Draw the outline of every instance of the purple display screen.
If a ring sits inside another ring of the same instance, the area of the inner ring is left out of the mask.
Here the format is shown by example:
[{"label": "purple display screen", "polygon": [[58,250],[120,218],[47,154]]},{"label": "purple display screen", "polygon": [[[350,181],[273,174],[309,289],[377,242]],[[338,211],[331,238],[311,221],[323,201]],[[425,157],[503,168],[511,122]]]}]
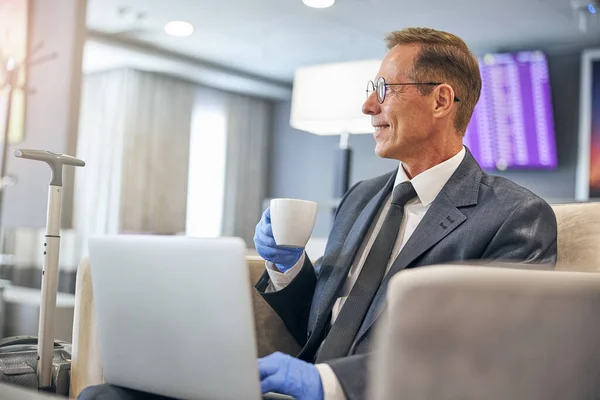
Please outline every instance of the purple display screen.
[{"label": "purple display screen", "polygon": [[465,136],[464,142],[484,169],[504,170],[510,168],[555,168],[557,164],[556,148],[551,95],[547,59],[541,51],[504,54],[485,55],[479,59],[482,81],[482,92]]}]

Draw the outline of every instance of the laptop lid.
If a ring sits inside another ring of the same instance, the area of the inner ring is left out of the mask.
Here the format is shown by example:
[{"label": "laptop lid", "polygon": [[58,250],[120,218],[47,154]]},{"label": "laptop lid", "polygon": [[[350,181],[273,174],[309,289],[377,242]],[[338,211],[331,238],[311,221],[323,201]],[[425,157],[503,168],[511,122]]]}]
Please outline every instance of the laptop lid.
[{"label": "laptop lid", "polygon": [[186,399],[260,399],[260,391],[256,357],[255,334],[248,268],[246,264],[244,242],[237,238],[206,239],[177,236],[117,235],[91,238],[89,244],[91,270],[95,307],[97,313],[100,350],[105,378],[108,383],[167,396]]}]

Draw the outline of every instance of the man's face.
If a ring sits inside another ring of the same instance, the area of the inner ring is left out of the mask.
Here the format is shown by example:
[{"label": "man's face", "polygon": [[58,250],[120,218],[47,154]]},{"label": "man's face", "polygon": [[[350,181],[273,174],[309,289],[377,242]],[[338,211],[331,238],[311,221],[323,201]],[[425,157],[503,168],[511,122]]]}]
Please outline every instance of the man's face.
[{"label": "man's face", "polygon": [[[371,116],[371,121],[376,130],[374,136],[376,143],[375,153],[380,157],[401,160],[408,157],[413,157],[427,142],[431,138],[434,121],[432,114],[432,96],[422,96],[417,85],[408,86],[388,86],[383,104],[379,104],[376,93],[372,93],[364,103],[362,109],[363,113]],[[414,82],[405,74],[413,65],[420,45],[398,45],[388,52],[381,65],[377,78],[383,77],[387,83],[407,83]]]}]

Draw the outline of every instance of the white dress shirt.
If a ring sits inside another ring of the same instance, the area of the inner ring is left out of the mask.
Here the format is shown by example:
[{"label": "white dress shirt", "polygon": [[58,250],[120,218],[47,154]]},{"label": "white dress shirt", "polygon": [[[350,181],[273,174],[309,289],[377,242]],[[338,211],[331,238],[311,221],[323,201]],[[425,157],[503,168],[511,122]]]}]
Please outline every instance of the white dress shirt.
[{"label": "white dress shirt", "polygon": [[[403,182],[410,181],[418,195],[406,203],[404,207],[404,215],[392,253],[397,256],[390,257],[386,272],[390,269],[393,262],[421,221],[432,203],[463,160],[466,152],[464,146],[455,156],[421,173],[410,180],[406,174],[401,163],[396,176],[394,187]],[[374,220],[374,224],[369,229],[353,263],[339,297],[333,306],[331,322],[333,324],[345,302],[347,297],[355,283],[387,214],[391,203],[391,194],[390,194]],[[267,291],[277,291],[282,289],[290,283],[299,272],[303,266],[305,254],[303,254],[298,262],[283,274],[270,261],[265,264],[271,282]],[[326,364],[317,364],[316,366],[321,376],[326,400],[346,400],[339,382],[332,369]]]}]

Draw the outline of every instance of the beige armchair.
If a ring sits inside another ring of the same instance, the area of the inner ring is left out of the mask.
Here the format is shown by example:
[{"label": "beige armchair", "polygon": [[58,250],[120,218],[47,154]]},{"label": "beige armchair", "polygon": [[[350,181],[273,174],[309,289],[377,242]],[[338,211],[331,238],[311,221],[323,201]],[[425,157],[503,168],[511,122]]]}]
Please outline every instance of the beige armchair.
[{"label": "beige armchair", "polygon": [[[558,223],[558,257],[557,270],[575,270],[600,271],[600,203],[554,205]],[[101,366],[96,335],[92,288],[89,263],[86,258],[80,263],[77,275],[73,343],[73,353],[71,371],[71,396],[76,397],[83,388],[103,382]],[[277,350],[292,354],[298,350],[298,346],[287,332],[280,319],[260,297],[255,293],[253,298],[259,357]],[[264,271],[264,263],[259,257],[247,257],[252,285]]]},{"label": "beige armchair", "polygon": [[368,399],[461,400],[583,400],[600,398],[600,348],[598,344],[600,331],[600,274],[584,272],[544,271],[513,268],[498,268],[446,265],[410,270],[391,279],[387,295],[387,312],[377,334]]}]

